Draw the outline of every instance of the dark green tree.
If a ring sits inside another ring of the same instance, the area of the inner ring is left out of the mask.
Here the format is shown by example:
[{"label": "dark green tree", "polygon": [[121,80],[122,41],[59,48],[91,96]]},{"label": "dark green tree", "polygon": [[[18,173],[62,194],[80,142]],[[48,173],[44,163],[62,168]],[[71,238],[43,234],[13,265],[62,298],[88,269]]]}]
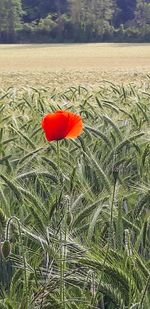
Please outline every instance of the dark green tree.
[{"label": "dark green tree", "polygon": [[39,20],[46,17],[51,13],[56,13],[60,12],[62,14],[67,11],[68,5],[68,1],[66,0],[26,0],[22,0],[22,6],[24,11],[26,12],[24,16],[24,21],[26,22],[30,22],[34,20]]},{"label": "dark green tree", "polygon": [[117,26],[121,25],[119,24],[124,24],[130,20],[134,19],[135,15],[136,5],[136,1],[138,0],[116,0],[116,2],[118,10],[116,15],[115,24]]},{"label": "dark green tree", "polygon": [[136,17],[135,15],[136,24],[140,26],[143,26],[147,24],[150,24],[150,2],[148,1],[149,2],[142,0],[137,0],[136,13],[135,12]]},{"label": "dark green tree", "polygon": [[16,37],[16,33],[21,27],[21,17],[23,13],[21,4],[21,0],[0,0],[0,40],[6,42],[15,42]]},{"label": "dark green tree", "polygon": [[17,40],[25,42],[54,42],[73,41],[88,42],[114,40],[119,40],[123,41],[129,38],[131,39],[145,38],[145,31],[147,33],[146,38],[149,38],[150,28],[150,0],[0,0],[0,42],[17,42]]},{"label": "dark green tree", "polygon": [[74,24],[75,32],[77,36],[81,36],[81,39],[90,40],[90,41],[95,40],[103,36],[104,31],[105,32],[106,28],[109,28],[111,24],[114,10],[113,5],[113,0],[71,0],[69,1],[70,5],[70,13],[73,24]]}]

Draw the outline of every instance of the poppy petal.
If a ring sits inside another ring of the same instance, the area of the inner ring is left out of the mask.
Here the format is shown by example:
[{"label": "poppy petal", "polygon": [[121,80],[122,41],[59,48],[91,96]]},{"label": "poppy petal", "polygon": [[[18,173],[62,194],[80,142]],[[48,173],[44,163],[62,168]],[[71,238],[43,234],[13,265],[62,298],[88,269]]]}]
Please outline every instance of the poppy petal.
[{"label": "poppy petal", "polygon": [[43,118],[42,123],[43,130],[45,131],[45,134],[48,141],[59,140],[65,138],[67,131],[67,118],[65,114],[64,113],[56,112],[57,113],[52,113],[48,114]]},{"label": "poppy petal", "polygon": [[42,127],[45,133],[46,137],[48,141],[58,140],[66,138],[74,138],[80,135],[81,132],[83,128],[83,126],[81,116],[68,111],[59,110],[61,111],[57,111],[54,113],[50,113],[45,116],[42,121]]},{"label": "poppy petal", "polygon": [[68,132],[66,136],[66,138],[74,138],[78,137],[81,133],[83,129],[83,124],[82,119],[80,115],[78,115],[71,113],[70,115],[69,113],[68,128]]}]

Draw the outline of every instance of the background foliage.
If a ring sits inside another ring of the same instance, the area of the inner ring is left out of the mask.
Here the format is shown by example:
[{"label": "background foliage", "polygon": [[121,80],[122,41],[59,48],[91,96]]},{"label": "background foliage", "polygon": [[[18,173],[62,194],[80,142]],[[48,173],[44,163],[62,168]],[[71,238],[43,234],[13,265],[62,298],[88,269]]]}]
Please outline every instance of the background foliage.
[{"label": "background foliage", "polygon": [[15,42],[80,42],[111,41],[146,42],[150,41],[150,0],[65,0],[0,0],[0,42],[8,43]]}]

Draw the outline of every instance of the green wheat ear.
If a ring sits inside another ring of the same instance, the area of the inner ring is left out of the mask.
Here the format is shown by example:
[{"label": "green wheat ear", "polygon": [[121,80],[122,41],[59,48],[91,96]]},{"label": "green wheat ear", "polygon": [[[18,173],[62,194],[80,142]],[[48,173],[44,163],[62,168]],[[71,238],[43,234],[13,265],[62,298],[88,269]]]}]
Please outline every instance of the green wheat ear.
[{"label": "green wheat ear", "polygon": [[6,305],[2,303],[0,303],[0,309],[7,309],[9,307],[6,307]]},{"label": "green wheat ear", "polygon": [[6,226],[6,222],[7,220],[5,214],[1,208],[0,209],[0,237],[2,233],[3,235]]},{"label": "green wheat ear", "polygon": [[11,249],[10,241],[9,240],[5,240],[2,246],[2,253],[5,259],[10,255]]}]

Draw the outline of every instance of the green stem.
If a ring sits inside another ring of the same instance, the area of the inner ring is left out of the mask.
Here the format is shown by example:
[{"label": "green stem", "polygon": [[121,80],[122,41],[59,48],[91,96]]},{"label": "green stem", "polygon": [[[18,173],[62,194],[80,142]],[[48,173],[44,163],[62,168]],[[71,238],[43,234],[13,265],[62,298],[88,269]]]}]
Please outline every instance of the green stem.
[{"label": "green stem", "polygon": [[132,262],[131,264],[132,260],[132,253],[131,246],[130,233],[128,229],[125,229],[125,249],[127,253],[127,261],[126,261],[128,269],[129,269],[129,294],[128,309],[130,309],[132,301]]},{"label": "green stem", "polygon": [[64,279],[64,246],[63,242],[62,227],[60,227],[60,300],[63,306],[64,309],[65,294]]},{"label": "green stem", "polygon": [[[110,220],[109,233],[112,232],[113,234],[113,212],[114,200],[116,188],[116,181],[114,181],[113,191],[112,196],[111,203],[110,216]],[[110,243],[110,239],[109,237],[108,241],[106,253],[106,255],[105,255],[102,269],[101,280],[104,272],[104,270],[105,264],[107,259],[110,246],[111,242]],[[112,239],[111,237],[111,240],[115,240],[113,238],[113,235],[111,235]],[[108,236],[110,237],[110,235]]]},{"label": "green stem", "polygon": [[[103,279],[104,272],[105,266],[109,251],[111,242],[110,239],[110,235],[111,229],[113,233],[113,212],[114,200],[116,188],[116,181],[114,181],[114,184],[113,189],[111,202],[110,217],[109,235],[109,237],[107,245],[106,253],[104,257],[104,261],[103,261],[101,274],[99,283],[100,285]],[[97,299],[97,298],[99,291],[96,294],[95,299],[94,297],[94,302],[91,304],[94,305]],[[111,235],[112,236],[111,240],[113,240],[113,236]]]},{"label": "green stem", "polygon": [[131,269],[132,271],[131,266],[131,260],[129,256],[129,285],[130,283],[129,290],[129,301],[128,308],[130,309],[131,308],[132,298],[132,291],[131,282],[132,284],[131,279]]},{"label": "green stem", "polygon": [[[60,302],[62,303],[62,307],[65,308],[65,292],[64,275],[65,260],[65,256],[64,249],[65,251],[63,232],[62,223],[63,225],[63,220],[61,220],[60,223],[60,229],[59,233],[60,237],[60,265],[59,263],[60,271]],[[57,203],[59,200],[59,195],[61,188],[60,170],[60,152],[59,141],[57,141],[57,157],[58,175],[58,188]],[[61,217],[63,217],[63,214],[61,210]],[[58,214],[59,212],[59,207],[58,209]]]},{"label": "green stem", "polygon": [[11,221],[15,220],[16,221],[18,226],[19,234],[20,241],[22,254],[23,260],[24,275],[25,285],[25,292],[27,299],[27,309],[28,307],[28,285],[27,278],[26,263],[25,253],[24,251],[22,238],[21,227],[20,222],[18,218],[14,216],[12,216],[8,221],[6,227],[6,237],[5,237],[7,241],[9,238],[9,229]]},{"label": "green stem", "polygon": [[58,187],[60,190],[60,152],[59,141],[57,141],[57,159],[58,173]]},{"label": "green stem", "polygon": [[140,309],[142,309],[144,301],[145,296],[148,288],[149,287],[150,279],[150,275],[149,275],[144,289],[142,294],[140,303],[138,307]]},{"label": "green stem", "polygon": [[114,248],[114,235],[113,220],[113,213],[114,205],[114,201],[116,186],[116,181],[114,181],[113,191],[111,203],[110,216],[110,220],[109,235],[109,241],[112,245]]}]

